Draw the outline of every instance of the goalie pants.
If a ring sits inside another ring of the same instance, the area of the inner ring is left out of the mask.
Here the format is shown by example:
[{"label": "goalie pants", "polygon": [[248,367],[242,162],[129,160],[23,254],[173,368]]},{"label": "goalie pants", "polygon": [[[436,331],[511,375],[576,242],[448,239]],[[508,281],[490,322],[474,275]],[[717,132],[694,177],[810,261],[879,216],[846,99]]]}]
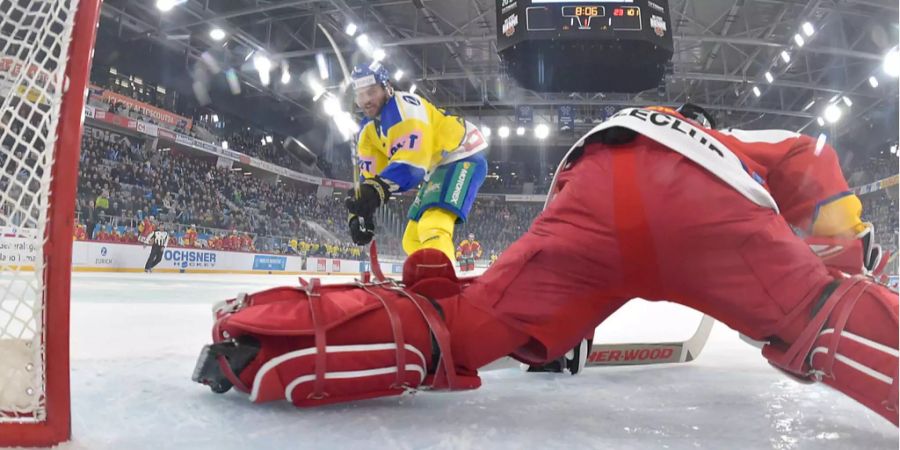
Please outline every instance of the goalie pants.
[{"label": "goalie pants", "polygon": [[[496,263],[462,293],[459,309],[473,306],[512,328],[502,333],[487,328],[485,319],[476,320],[482,330],[469,329],[465,320],[454,321],[451,331],[456,359],[473,369],[508,353],[527,363],[542,363],[564,354],[631,298],[672,301],[705,312],[752,339],[773,341],[799,354],[799,362],[774,364],[799,376],[824,373],[825,381],[897,423],[897,294],[869,281],[855,280],[856,291],[839,288],[828,302],[845,306],[823,308],[823,292],[835,279],[776,211],[756,205],[700,166],[641,135],[627,146],[587,145],[582,156],[559,175],[557,195],[524,236],[507,249]],[[844,328],[871,345],[853,349],[842,343],[849,359],[866,362],[868,374],[835,374],[850,370],[836,350],[830,353],[828,369],[810,368],[804,358],[816,348],[832,349],[837,337],[827,341],[828,328]],[[835,326],[829,314],[850,316]],[[790,346],[805,334],[806,344]],[[808,325],[818,317],[822,325]],[[815,338],[821,328],[826,330],[821,338]],[[855,296],[849,307],[847,296]],[[492,341],[483,340],[490,333]]]}]

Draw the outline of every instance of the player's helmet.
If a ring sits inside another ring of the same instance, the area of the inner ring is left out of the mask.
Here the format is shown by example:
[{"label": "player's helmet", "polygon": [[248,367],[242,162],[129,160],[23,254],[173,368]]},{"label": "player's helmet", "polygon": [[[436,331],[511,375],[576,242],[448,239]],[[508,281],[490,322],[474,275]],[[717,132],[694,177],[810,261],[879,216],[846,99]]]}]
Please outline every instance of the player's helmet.
[{"label": "player's helmet", "polygon": [[389,74],[386,68],[377,62],[369,66],[365,65],[357,65],[353,70],[351,74],[352,85],[355,90],[362,89],[377,84],[387,88],[390,80]]},{"label": "player's helmet", "polygon": [[707,128],[716,129],[717,125],[714,116],[700,106],[690,103],[686,103],[677,109],[678,112],[687,118],[695,121]]}]

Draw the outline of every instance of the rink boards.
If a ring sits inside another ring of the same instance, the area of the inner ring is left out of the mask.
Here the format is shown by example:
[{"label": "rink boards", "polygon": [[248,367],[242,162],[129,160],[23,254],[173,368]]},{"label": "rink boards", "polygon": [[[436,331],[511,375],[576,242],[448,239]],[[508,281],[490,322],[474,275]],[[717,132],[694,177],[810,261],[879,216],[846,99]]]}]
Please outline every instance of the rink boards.
[{"label": "rink boards", "polygon": [[[358,274],[369,269],[368,262],[335,258],[311,257],[223,251],[193,248],[168,247],[164,251],[162,260],[153,271],[174,273],[291,274],[320,274],[325,275]],[[143,272],[151,247],[134,244],[107,243],[88,241],[74,241],[73,246],[72,261],[73,271],[92,272]],[[33,240],[17,236],[4,236],[0,243],[0,268],[16,267],[22,270],[29,270],[34,264],[36,256],[36,245]],[[395,274],[402,271],[402,263],[398,261],[384,261],[380,263],[383,272]]]}]

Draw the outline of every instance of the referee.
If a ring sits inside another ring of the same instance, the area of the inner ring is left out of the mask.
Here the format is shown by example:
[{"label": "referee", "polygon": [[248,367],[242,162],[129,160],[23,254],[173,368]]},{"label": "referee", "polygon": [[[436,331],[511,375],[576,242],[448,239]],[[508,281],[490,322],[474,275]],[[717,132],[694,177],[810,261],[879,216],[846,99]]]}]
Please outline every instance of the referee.
[{"label": "referee", "polygon": [[152,246],[150,254],[145,266],[145,273],[152,273],[152,269],[162,260],[164,248],[167,246],[168,240],[168,233],[162,230],[157,230],[147,236],[145,243],[150,243]]}]

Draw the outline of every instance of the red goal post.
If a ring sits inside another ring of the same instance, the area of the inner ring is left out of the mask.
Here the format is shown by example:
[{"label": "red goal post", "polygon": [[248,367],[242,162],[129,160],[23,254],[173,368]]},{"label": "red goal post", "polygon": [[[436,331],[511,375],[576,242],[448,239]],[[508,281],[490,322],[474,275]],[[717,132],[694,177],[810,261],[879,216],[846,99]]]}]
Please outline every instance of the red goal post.
[{"label": "red goal post", "polygon": [[0,247],[0,288],[0,446],[49,446],[69,439],[71,428],[69,380],[69,304],[72,244],[77,179],[84,106],[101,0],[6,0],[0,18],[0,160],[0,243],[7,244]]}]

